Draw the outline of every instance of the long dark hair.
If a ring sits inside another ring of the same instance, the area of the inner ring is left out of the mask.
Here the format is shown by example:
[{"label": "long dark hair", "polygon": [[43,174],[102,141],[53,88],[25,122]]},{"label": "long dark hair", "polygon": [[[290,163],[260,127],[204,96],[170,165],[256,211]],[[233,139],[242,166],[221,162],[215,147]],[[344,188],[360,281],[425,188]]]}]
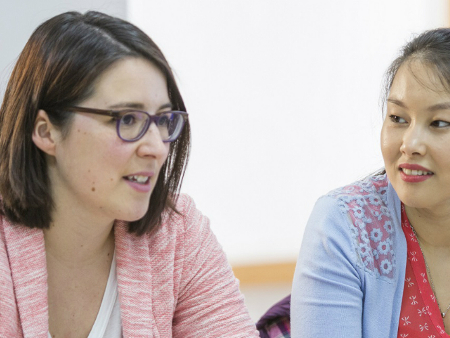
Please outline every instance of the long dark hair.
[{"label": "long dark hair", "polygon": [[385,74],[382,97],[383,113],[385,108],[387,99],[395,76],[399,68],[404,64],[411,61],[419,61],[433,70],[438,76],[444,88],[450,89],[450,28],[440,28],[432,30],[426,31],[416,37],[406,44],[401,50],[399,55],[390,65]]},{"label": "long dark hair", "polygon": [[[174,109],[187,111],[169,65],[157,45],[140,29],[126,21],[97,12],[90,12],[83,14],[76,12],[67,12],[54,17],[40,25],[32,35],[21,53],[10,78],[0,110],[0,191],[2,198],[2,212],[10,221],[34,228],[44,228],[49,227],[54,204],[52,198],[46,160],[43,152],[34,145],[31,137],[38,110],[42,109],[46,111],[52,123],[61,129],[64,136],[71,122],[71,113],[64,113],[64,108],[75,105],[92,95],[94,80],[115,62],[126,57],[142,57],[154,64],[166,77],[169,97]],[[151,232],[157,229],[161,223],[163,211],[175,211],[176,198],[181,184],[188,159],[190,146],[190,128],[187,122],[181,135],[176,141],[171,143],[168,158],[162,168],[150,200],[148,211],[142,219],[129,223],[129,231],[138,235]]]}]

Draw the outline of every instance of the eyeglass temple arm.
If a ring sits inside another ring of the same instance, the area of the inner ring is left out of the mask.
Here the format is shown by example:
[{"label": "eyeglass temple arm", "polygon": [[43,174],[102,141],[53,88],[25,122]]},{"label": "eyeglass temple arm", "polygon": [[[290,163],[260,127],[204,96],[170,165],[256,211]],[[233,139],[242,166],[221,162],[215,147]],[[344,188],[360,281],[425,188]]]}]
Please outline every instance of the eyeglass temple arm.
[{"label": "eyeglass temple arm", "polygon": [[119,113],[119,111],[109,110],[96,109],[92,108],[78,107],[74,106],[76,107],[71,107],[63,109],[66,111],[73,112],[79,112],[90,113],[108,116],[117,116]]}]

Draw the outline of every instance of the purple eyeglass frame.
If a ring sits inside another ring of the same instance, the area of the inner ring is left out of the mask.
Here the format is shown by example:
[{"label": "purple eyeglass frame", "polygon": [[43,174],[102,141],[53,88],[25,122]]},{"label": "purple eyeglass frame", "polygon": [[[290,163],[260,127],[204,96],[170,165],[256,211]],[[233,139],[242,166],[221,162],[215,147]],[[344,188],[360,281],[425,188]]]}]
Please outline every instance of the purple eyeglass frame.
[{"label": "purple eyeglass frame", "polygon": [[[159,119],[163,116],[159,115],[151,115],[147,112],[135,109],[111,110],[107,110],[91,108],[74,106],[65,108],[62,110],[69,112],[79,112],[96,114],[100,115],[104,115],[118,118],[116,125],[116,130],[118,137],[122,140],[126,142],[133,142],[137,141],[145,135],[153,121],[157,126]],[[119,131],[121,118],[120,114],[127,113],[129,112],[137,112],[142,113],[148,116],[146,124],[139,135],[131,140],[122,138]],[[182,116],[182,124],[180,128],[178,133],[173,135],[168,140],[161,140],[166,143],[175,141],[180,135],[188,118],[188,113],[181,111],[167,111],[166,113],[170,113]]]}]

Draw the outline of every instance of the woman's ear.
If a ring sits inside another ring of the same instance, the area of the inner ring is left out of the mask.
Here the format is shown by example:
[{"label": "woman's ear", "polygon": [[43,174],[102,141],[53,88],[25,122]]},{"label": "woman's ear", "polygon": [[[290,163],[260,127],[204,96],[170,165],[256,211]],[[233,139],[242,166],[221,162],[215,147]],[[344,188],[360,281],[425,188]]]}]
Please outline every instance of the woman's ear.
[{"label": "woman's ear", "polygon": [[36,146],[40,149],[45,153],[51,155],[55,155],[56,145],[55,138],[57,131],[53,124],[51,123],[49,118],[47,114],[44,110],[39,110],[36,118],[34,127],[32,135],[32,139]]}]

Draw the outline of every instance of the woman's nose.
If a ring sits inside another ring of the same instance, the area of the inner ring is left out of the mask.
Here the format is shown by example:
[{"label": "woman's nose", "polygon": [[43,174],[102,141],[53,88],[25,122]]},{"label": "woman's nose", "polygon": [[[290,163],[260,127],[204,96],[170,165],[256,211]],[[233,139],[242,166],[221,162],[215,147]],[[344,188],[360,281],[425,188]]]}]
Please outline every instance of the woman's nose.
[{"label": "woman's nose", "polygon": [[424,155],[426,151],[426,143],[425,141],[426,133],[421,127],[416,125],[417,124],[412,123],[405,132],[403,136],[402,144],[400,148],[401,152],[409,156],[418,155]]},{"label": "woman's nose", "polygon": [[159,157],[163,156],[167,156],[169,147],[169,144],[162,141],[162,138],[160,132],[155,123],[151,123],[147,131],[139,141],[138,155],[142,157],[147,156]]}]

